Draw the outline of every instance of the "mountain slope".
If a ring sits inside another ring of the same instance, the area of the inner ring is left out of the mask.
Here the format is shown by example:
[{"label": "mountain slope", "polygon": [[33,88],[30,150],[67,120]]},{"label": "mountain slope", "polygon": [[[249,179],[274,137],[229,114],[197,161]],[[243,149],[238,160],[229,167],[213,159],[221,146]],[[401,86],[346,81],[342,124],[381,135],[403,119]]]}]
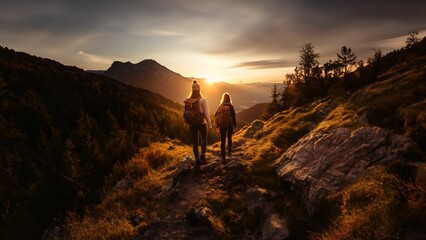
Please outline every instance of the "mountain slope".
[{"label": "mountain slope", "polygon": [[[155,93],[149,91],[128,86],[115,80],[99,75],[87,73],[75,67],[68,67],[54,61],[33,56],[0,47],[0,173],[1,184],[0,191],[0,239],[28,239],[41,236],[42,230],[50,223],[53,218],[60,215],[67,209],[79,209],[88,204],[98,201],[98,194],[105,177],[116,162],[128,160],[140,147],[167,136],[173,138],[190,139],[181,116],[182,106]],[[24,224],[26,231],[21,231]]]},{"label": "mountain slope", "polygon": [[237,113],[236,116],[237,117],[239,121],[243,123],[243,125],[248,125],[252,122],[257,119],[262,119],[262,114],[264,110],[267,105],[267,103],[260,103],[248,108],[243,110]]}]

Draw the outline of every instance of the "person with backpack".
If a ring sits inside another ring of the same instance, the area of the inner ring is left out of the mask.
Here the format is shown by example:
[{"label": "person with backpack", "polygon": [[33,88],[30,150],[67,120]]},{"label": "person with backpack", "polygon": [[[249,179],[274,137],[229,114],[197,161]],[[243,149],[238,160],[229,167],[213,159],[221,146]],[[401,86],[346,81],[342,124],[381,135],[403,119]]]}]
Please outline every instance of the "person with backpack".
[{"label": "person with backpack", "polygon": [[[207,100],[201,96],[200,86],[195,79],[192,84],[192,92],[189,98],[184,101],[184,113],[183,115],[186,122],[189,126],[191,132],[193,143],[193,150],[194,156],[196,160],[196,170],[200,167],[201,163],[206,163],[206,157],[205,157],[207,142],[207,127],[212,128]],[[199,155],[199,145],[199,140],[201,140],[201,154]],[[198,138],[201,133],[201,139]]]},{"label": "person with backpack", "polygon": [[224,93],[221,100],[220,105],[217,110],[215,114],[215,118],[216,126],[219,129],[221,138],[221,153],[222,161],[226,161],[226,154],[225,150],[226,142],[226,137],[228,140],[228,156],[231,156],[232,144],[232,136],[234,128],[236,128],[236,119],[234,107],[233,107],[230,95],[228,93]]}]

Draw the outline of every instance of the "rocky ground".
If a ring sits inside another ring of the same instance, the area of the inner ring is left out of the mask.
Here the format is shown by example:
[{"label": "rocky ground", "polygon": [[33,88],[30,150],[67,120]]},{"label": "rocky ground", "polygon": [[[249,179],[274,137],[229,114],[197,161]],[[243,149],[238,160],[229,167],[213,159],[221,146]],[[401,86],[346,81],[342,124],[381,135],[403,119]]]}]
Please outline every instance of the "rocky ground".
[{"label": "rocky ground", "polygon": [[263,224],[252,231],[247,231],[243,234],[245,239],[257,239],[262,238],[262,234],[267,239],[285,239],[289,234],[285,219],[281,218],[278,214],[273,212],[268,200],[271,194],[265,189],[251,185],[249,161],[241,148],[224,162],[222,163],[218,149],[213,151],[214,156],[207,160],[206,164],[201,166],[200,170],[196,171],[193,167],[193,160],[189,157],[182,161],[180,168],[171,179],[161,196],[167,203],[163,214],[149,222],[149,226],[138,239],[216,239],[229,236],[224,227],[225,223],[220,220],[216,211],[204,202],[211,196],[221,196],[225,199],[231,196],[244,200],[240,206],[234,209],[231,221],[235,224],[243,223],[241,219],[257,208],[263,211],[259,216]]}]

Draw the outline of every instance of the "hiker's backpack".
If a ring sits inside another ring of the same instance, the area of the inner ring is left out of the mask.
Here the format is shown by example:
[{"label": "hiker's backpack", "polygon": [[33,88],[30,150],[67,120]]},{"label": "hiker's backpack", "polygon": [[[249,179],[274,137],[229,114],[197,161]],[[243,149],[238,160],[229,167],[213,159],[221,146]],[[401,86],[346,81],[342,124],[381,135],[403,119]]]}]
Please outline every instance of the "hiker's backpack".
[{"label": "hiker's backpack", "polygon": [[231,106],[226,104],[223,104],[219,106],[217,115],[215,117],[215,121],[217,126],[220,127],[229,127],[233,126],[233,122],[231,112]]},{"label": "hiker's backpack", "polygon": [[185,122],[189,125],[195,125],[202,124],[204,121],[204,117],[200,110],[200,106],[199,102],[200,98],[189,98],[184,101],[184,111],[183,115]]}]

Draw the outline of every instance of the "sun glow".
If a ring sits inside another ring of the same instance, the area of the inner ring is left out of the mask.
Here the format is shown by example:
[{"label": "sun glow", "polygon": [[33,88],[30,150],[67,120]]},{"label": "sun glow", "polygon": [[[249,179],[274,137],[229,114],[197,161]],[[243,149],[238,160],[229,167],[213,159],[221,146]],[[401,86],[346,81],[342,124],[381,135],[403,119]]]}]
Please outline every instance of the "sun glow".
[{"label": "sun glow", "polygon": [[217,74],[211,73],[210,73],[206,75],[205,78],[206,82],[209,83],[213,83],[223,81],[223,77]]}]

